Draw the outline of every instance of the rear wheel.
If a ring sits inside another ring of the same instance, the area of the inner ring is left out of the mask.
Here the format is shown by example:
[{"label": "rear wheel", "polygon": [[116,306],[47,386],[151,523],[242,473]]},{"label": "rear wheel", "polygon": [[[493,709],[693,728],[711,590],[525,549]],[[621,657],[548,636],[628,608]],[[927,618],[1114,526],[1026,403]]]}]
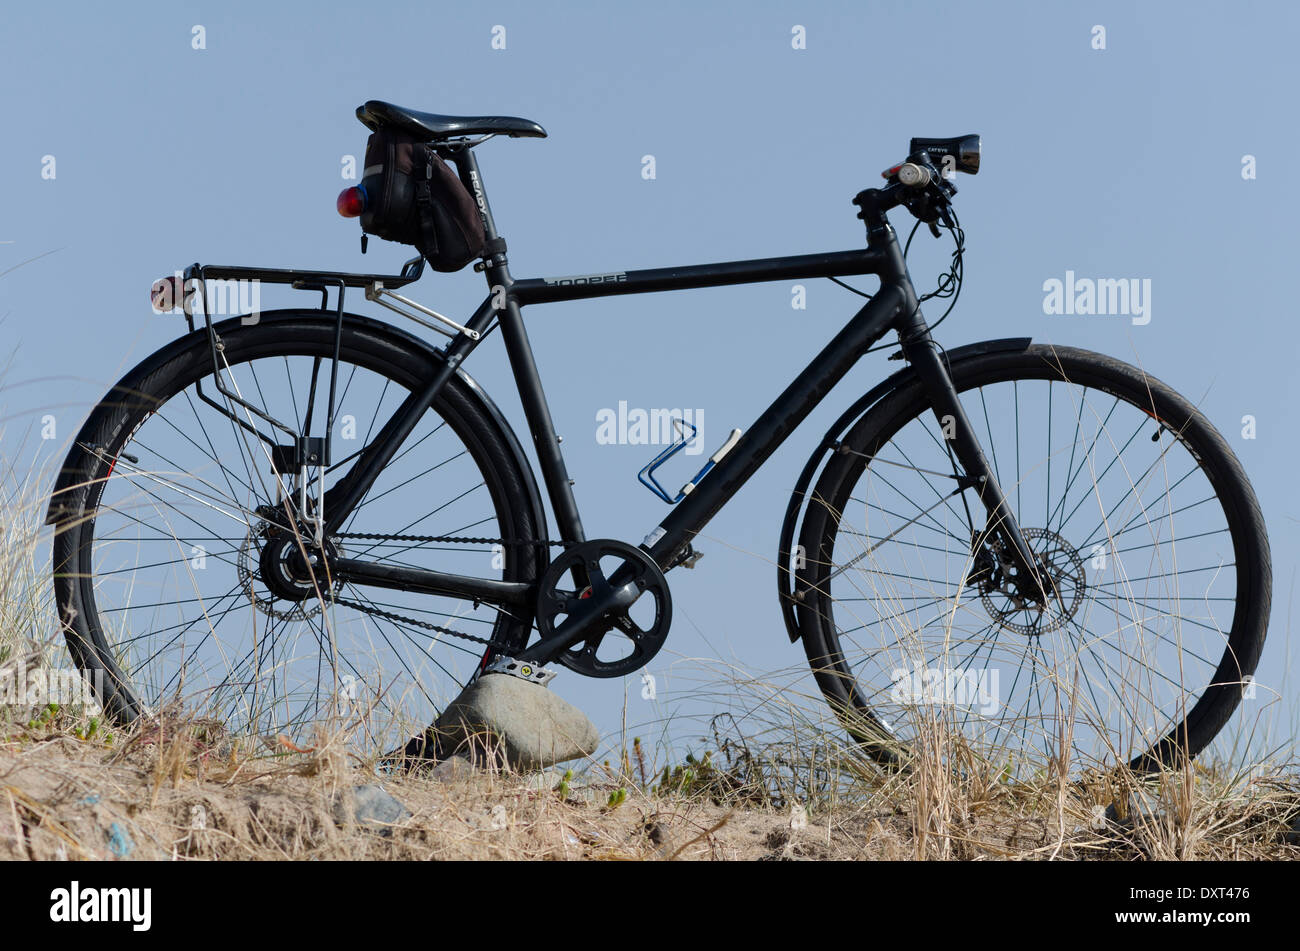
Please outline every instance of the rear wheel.
[{"label": "rear wheel", "polygon": [[[207,335],[199,334],[150,358],[126,376],[93,411],[65,465],[86,488],[68,494],[53,550],[57,598],[73,657],[88,672],[102,671],[102,704],[121,721],[173,703],[192,713],[219,718],[235,733],[310,737],[310,726],[336,711],[363,725],[377,743],[392,743],[421,730],[496,651],[523,647],[532,619],[455,598],[356,587],[293,570],[297,541],[284,527],[285,497],[299,498],[292,474],[278,473],[262,442],[202,397],[253,420],[215,390]],[[455,376],[328,547],[334,555],[533,584],[547,560],[532,494],[504,432],[471,383]],[[287,424],[319,431],[326,415],[335,322],[308,311],[264,316],[257,326],[220,325],[225,384]],[[350,317],[344,324],[338,370],[334,460],[323,476],[326,489],[340,479],[404,398],[434,373],[440,356],[381,324]],[[424,542],[390,536],[431,536],[480,540]]]},{"label": "rear wheel", "polygon": [[1256,499],[1232,451],[1201,413],[1161,382],[1119,361],[1077,349],[1036,345],[1023,351],[977,355],[950,367],[966,413],[1055,596],[1042,608],[1021,599],[1009,575],[1009,560],[985,535],[985,511],[974,489],[961,490],[943,422],[936,420],[918,383],[906,385],[879,401],[848,433],[814,488],[801,536],[807,566],[796,574],[804,643],[820,686],[852,731],[884,759],[904,753],[936,719],[994,761],[1020,774],[1064,752],[1075,766],[1124,762],[1143,769],[1200,751],[1220,730],[1238,704],[1260,657],[1271,603],[1271,567],[1266,533]]}]

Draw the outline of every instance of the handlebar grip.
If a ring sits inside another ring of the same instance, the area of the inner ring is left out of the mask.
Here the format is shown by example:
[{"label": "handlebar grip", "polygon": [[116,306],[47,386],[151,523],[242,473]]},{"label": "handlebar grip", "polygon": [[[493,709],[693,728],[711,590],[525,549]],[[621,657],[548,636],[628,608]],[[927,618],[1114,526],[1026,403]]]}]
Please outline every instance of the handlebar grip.
[{"label": "handlebar grip", "polygon": [[908,162],[900,165],[896,173],[899,182],[908,187],[919,188],[927,186],[933,180],[930,170],[923,166],[912,162]]}]

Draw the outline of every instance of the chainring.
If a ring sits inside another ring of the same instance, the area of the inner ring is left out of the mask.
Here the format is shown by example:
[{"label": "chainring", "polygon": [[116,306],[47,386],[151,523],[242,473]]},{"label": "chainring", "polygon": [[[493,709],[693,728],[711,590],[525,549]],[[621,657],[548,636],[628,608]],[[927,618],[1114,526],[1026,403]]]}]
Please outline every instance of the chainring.
[{"label": "chainring", "polygon": [[[662,647],[671,623],[671,596],[663,572],[644,550],[614,539],[596,539],[577,544],[556,557],[545,572],[540,585],[536,621],[542,640],[551,636],[568,618],[582,611],[582,602],[589,599],[614,601],[588,636],[555,658],[564,666],[587,677],[606,678],[620,677],[644,667]],[[610,582],[618,576],[617,588]]]}]

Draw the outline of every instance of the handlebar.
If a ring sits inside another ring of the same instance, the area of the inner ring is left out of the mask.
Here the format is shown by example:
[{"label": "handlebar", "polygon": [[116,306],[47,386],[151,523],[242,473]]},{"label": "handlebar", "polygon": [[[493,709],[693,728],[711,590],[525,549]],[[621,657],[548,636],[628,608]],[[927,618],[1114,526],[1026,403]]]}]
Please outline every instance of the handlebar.
[{"label": "handlebar", "polygon": [[958,190],[952,180],[958,171],[973,175],[979,171],[981,146],[979,134],[971,134],[949,138],[913,138],[910,143],[908,159],[882,172],[888,184],[882,189],[866,189],[853,199],[862,210],[859,216],[867,222],[869,233],[887,226],[883,215],[892,208],[903,204],[918,220],[928,223],[937,235],[936,222],[941,220],[949,227],[953,227],[955,223],[949,212],[950,201]]}]

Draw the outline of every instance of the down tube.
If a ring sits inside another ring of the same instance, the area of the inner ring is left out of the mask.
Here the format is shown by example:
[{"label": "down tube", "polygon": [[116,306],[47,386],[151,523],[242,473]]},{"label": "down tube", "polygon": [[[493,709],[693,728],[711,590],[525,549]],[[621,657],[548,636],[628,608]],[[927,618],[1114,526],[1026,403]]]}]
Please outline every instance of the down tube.
[{"label": "down tube", "polygon": [[828,344],[745,433],[733,449],[642,543],[660,567],[666,570],[690,541],[801,423],[869,348],[891,327],[908,297],[898,284],[885,285]]}]

